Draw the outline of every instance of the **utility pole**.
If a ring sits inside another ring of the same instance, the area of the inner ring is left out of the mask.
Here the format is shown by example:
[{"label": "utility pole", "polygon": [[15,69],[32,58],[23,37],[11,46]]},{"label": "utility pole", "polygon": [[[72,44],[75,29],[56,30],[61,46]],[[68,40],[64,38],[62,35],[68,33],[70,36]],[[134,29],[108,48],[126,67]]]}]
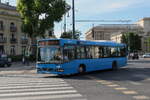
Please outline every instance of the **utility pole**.
[{"label": "utility pole", "polygon": [[72,33],[72,38],[75,39],[75,5],[74,0],[72,0],[72,29],[73,35]]},{"label": "utility pole", "polygon": [[66,23],[66,13],[64,16],[64,33],[65,33],[67,28]]}]

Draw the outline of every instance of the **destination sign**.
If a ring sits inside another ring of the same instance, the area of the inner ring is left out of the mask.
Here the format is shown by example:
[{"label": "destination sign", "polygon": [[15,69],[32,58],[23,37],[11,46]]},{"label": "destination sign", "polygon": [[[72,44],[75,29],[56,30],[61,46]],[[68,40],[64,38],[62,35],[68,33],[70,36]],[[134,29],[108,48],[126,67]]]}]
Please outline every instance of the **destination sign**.
[{"label": "destination sign", "polygon": [[59,41],[57,40],[50,40],[48,41],[39,41],[38,45],[41,46],[46,46],[55,45],[59,45]]}]

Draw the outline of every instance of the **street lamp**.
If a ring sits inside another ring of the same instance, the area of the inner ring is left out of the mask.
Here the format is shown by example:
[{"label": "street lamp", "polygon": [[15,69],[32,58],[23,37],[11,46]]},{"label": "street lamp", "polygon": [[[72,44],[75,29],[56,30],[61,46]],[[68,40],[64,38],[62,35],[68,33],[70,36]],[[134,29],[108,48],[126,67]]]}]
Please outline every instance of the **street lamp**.
[{"label": "street lamp", "polygon": [[73,34],[72,32],[72,38],[75,39],[75,5],[74,0],[72,0],[72,30]]}]

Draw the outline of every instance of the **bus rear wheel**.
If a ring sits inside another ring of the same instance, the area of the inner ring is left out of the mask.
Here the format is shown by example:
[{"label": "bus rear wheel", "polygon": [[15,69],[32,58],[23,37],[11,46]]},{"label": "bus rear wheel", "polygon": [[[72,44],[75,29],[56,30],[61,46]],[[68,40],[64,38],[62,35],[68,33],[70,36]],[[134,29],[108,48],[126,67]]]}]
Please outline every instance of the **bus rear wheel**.
[{"label": "bus rear wheel", "polygon": [[79,74],[81,74],[85,73],[86,70],[84,65],[80,65],[78,69]]},{"label": "bus rear wheel", "polygon": [[112,63],[112,70],[116,71],[117,70],[118,70],[117,62],[116,61]]}]

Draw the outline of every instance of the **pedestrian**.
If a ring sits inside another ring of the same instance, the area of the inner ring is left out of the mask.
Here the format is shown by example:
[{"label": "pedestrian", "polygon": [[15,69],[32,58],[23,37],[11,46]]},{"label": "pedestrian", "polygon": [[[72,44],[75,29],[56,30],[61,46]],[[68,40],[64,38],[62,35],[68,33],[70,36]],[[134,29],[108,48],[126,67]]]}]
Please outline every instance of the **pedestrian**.
[{"label": "pedestrian", "polygon": [[23,56],[22,60],[22,64],[25,64],[25,57]]}]

